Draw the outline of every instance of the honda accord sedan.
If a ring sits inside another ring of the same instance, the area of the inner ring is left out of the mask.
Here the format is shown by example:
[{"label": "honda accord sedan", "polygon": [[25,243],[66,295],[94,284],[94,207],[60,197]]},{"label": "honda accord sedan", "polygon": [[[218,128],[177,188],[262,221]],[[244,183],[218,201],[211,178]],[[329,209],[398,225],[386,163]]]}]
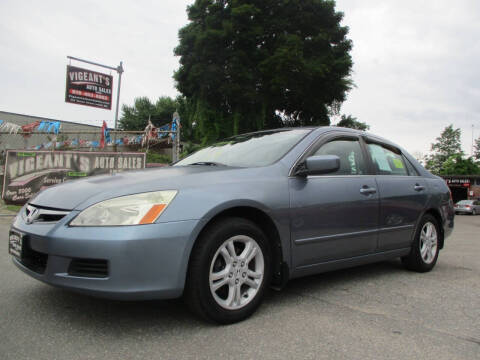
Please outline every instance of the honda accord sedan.
[{"label": "honda accord sedan", "polygon": [[454,210],[456,214],[466,214],[475,215],[480,214],[480,200],[461,200],[454,205]]},{"label": "honda accord sedan", "polygon": [[426,273],[435,266],[439,253],[453,228],[454,210],[451,195],[444,181],[428,172],[402,148],[385,139],[363,132],[344,128],[322,127],[271,130],[236,136],[204,148],[169,167],[94,177],[69,182],[45,189],[29,201],[15,218],[9,234],[9,248],[14,264],[25,273],[48,284],[91,295],[124,300],[163,299],[183,296],[193,311],[205,319],[219,323],[233,323],[247,318],[258,308],[268,287],[281,289],[289,279],[398,257],[409,270]]}]

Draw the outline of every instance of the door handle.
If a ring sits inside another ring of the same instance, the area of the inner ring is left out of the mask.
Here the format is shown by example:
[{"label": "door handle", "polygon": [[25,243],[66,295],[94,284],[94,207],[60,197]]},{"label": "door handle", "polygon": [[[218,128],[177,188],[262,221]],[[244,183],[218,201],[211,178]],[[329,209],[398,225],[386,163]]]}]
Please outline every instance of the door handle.
[{"label": "door handle", "polygon": [[426,188],[425,187],[418,184],[415,184],[414,189],[416,191],[422,191]]},{"label": "door handle", "polygon": [[360,189],[360,193],[366,195],[368,195],[376,193],[376,189],[372,187],[364,186]]}]

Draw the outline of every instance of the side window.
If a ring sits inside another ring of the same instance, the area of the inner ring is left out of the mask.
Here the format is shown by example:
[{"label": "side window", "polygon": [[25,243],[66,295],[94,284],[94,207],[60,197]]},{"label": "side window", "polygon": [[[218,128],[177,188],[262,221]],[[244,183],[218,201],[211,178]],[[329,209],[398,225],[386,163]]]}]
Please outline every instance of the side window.
[{"label": "side window", "polygon": [[409,160],[404,157],[403,156],[404,163],[405,163],[408,170],[408,172],[410,176],[419,176],[419,174],[418,172],[410,162]]},{"label": "side window", "polygon": [[350,139],[337,139],[329,142],[321,146],[313,155],[337,155],[340,159],[340,167],[338,171],[334,173],[330,173],[327,175],[361,175],[367,173],[364,157],[358,140]]},{"label": "side window", "polygon": [[384,175],[395,175],[408,176],[407,169],[405,163],[401,154],[393,151],[393,150],[381,145],[373,143],[368,144],[368,149],[372,158],[374,164],[376,168],[377,174]]}]

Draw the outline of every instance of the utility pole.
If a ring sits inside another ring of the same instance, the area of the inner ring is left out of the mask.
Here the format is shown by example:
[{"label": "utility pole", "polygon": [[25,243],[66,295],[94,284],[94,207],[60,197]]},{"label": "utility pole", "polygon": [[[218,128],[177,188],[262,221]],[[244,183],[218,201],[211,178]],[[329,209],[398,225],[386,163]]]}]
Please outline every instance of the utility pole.
[{"label": "utility pole", "polygon": [[474,124],[472,124],[472,128],[471,141],[471,155],[473,158],[474,153],[473,148],[474,150]]}]

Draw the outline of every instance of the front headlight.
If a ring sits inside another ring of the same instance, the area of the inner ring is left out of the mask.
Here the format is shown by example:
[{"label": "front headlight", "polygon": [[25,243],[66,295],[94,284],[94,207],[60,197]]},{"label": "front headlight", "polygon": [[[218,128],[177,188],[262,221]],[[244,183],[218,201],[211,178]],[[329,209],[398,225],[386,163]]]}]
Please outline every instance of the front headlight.
[{"label": "front headlight", "polygon": [[111,226],[130,225],[149,224],[154,223],[161,214],[177,194],[176,190],[152,192],[124,196],[103,201],[93,205],[82,211],[70,224],[70,226]]}]

